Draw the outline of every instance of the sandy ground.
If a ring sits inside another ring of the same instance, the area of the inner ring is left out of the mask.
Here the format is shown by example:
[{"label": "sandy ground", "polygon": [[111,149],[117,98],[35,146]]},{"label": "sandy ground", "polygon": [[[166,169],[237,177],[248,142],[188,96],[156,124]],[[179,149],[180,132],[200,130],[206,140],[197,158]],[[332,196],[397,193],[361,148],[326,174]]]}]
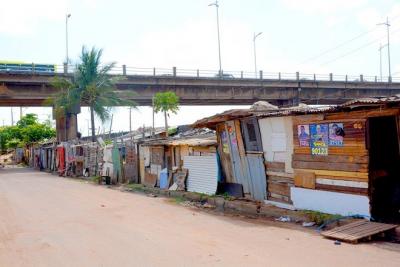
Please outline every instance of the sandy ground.
[{"label": "sandy ground", "polygon": [[400,247],[382,243],[352,245],[346,244],[334,245],[332,240],[324,239],[313,231],[303,231],[280,226],[284,223],[261,223],[214,215],[186,208],[161,198],[153,198],[138,194],[126,193],[72,179],[61,178],[44,173],[22,169],[0,169],[0,266],[245,266],[400,266]]}]

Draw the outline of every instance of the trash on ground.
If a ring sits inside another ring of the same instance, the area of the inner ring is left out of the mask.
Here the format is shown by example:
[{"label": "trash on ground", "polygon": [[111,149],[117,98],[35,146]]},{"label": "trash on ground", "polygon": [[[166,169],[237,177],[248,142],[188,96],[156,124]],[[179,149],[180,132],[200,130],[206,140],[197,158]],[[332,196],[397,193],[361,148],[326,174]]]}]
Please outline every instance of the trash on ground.
[{"label": "trash on ground", "polygon": [[302,225],[304,227],[311,227],[315,225],[315,222],[303,222]]},{"label": "trash on ground", "polygon": [[280,217],[275,219],[276,221],[285,222],[290,222],[291,220],[291,218],[287,216],[282,216]]}]

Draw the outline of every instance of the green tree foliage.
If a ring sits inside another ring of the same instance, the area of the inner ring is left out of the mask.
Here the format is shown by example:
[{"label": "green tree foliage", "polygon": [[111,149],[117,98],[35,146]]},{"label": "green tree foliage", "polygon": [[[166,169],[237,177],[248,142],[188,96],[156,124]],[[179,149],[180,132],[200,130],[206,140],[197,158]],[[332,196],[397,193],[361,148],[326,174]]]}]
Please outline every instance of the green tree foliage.
[{"label": "green tree foliage", "polygon": [[39,122],[36,114],[26,114],[17,122],[16,126],[10,126],[0,127],[0,145],[2,150],[9,148],[13,148],[25,145],[26,143],[36,142],[55,137],[56,133],[49,123],[41,123]]},{"label": "green tree foliage", "polygon": [[165,113],[164,114],[165,124],[165,129],[168,136],[168,123],[167,118],[169,115],[168,116],[168,112],[173,112],[171,113],[177,114],[177,113],[179,109],[179,98],[174,92],[170,91],[165,91],[167,92],[162,92],[156,93],[153,100],[154,110],[156,113],[161,112]]},{"label": "green tree foliage", "polygon": [[122,99],[115,90],[115,83],[122,77],[111,77],[109,73],[111,69],[116,65],[113,63],[101,65],[102,49],[98,50],[94,47],[90,51],[83,47],[81,52],[80,61],[77,65],[75,74],[72,82],[64,79],[54,81],[53,85],[61,91],[50,101],[56,109],[56,112],[68,112],[79,104],[89,106],[91,117],[92,141],[95,141],[95,124],[94,115],[98,116],[102,122],[107,121],[110,117],[112,106],[128,106],[135,107],[136,103],[132,101]]}]

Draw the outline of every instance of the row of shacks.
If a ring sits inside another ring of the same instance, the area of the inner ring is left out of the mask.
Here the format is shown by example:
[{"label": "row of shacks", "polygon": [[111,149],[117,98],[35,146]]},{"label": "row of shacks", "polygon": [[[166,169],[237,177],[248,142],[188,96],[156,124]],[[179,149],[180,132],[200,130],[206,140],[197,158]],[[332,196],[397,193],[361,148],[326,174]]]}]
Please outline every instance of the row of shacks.
[{"label": "row of shacks", "polygon": [[293,209],[310,210],[343,215],[362,215],[372,217],[377,220],[388,221],[400,221],[400,96],[385,98],[373,98],[353,100],[339,106],[329,107],[311,107],[304,105],[296,107],[279,109],[266,103],[257,103],[249,110],[232,110],[197,121],[194,127],[206,127],[216,130],[218,142],[218,151],[222,173],[223,188],[230,193],[262,201],[286,208]]},{"label": "row of shacks", "polygon": [[278,108],[265,102],[258,102],[249,109],[231,110],[197,121],[192,126],[178,127],[176,133],[166,138],[166,132],[130,134],[115,139],[112,144],[69,142],[57,143],[53,140],[31,146],[24,156],[32,167],[57,173],[67,176],[103,176],[113,183],[141,183],[147,186],[173,190],[184,190],[212,195],[223,194],[259,201],[290,209],[311,210],[335,214],[369,216],[381,221],[400,220],[400,118],[400,96],[385,98],[358,99],[339,106],[321,107],[300,106],[288,108]]}]

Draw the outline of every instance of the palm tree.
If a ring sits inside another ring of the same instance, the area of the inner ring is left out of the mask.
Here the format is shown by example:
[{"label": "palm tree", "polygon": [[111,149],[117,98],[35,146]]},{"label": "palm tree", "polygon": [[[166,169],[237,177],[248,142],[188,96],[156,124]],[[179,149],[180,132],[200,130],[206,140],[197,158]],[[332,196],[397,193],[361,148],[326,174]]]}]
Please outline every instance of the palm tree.
[{"label": "palm tree", "polygon": [[68,88],[61,90],[62,94],[59,94],[53,102],[56,107],[61,107],[61,111],[65,111],[69,108],[77,103],[88,106],[90,111],[91,121],[91,129],[92,141],[96,142],[95,129],[95,114],[104,122],[110,118],[111,110],[113,106],[126,106],[137,107],[134,101],[122,99],[115,90],[115,84],[121,77],[111,77],[109,73],[111,69],[115,66],[114,62],[109,64],[101,65],[102,50],[93,47],[90,51],[83,47],[81,52],[80,63],[76,65],[76,70],[74,75],[73,82],[62,79],[55,88]]},{"label": "palm tree", "polygon": [[170,91],[168,91],[164,92],[156,93],[153,100],[154,111],[157,113],[161,111],[164,113],[166,135],[168,136],[168,124],[167,119],[168,113],[169,111],[175,114],[176,114],[179,109],[179,98],[174,92]]}]

